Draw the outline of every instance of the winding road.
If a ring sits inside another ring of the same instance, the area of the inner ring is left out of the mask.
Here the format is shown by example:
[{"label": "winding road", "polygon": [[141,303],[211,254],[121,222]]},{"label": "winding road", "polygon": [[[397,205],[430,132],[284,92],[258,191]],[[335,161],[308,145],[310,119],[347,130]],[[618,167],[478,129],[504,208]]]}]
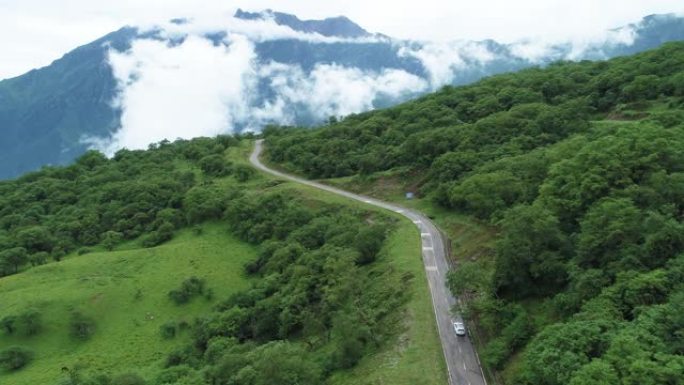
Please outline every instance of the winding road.
[{"label": "winding road", "polygon": [[260,158],[263,147],[263,140],[257,140],[250,158],[252,165],[262,171],[284,179],[309,186],[398,213],[409,219],[416,225],[420,232],[422,244],[422,256],[431,294],[439,334],[447,366],[449,385],[487,385],[476,353],[468,336],[456,336],[453,326],[453,321],[461,321],[460,317],[451,314],[451,309],[456,302],[445,284],[449,266],[446,259],[445,241],[436,226],[424,215],[416,211],[369,197],[356,194],[271,169],[261,163]]}]

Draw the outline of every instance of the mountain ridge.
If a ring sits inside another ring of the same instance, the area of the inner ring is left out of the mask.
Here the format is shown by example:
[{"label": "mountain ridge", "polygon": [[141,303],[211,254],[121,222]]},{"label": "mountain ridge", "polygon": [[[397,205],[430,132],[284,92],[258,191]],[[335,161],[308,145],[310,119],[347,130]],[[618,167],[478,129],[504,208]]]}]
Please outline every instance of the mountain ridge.
[{"label": "mountain ridge", "polygon": [[[249,32],[206,32],[198,37],[228,48],[231,43],[225,40],[242,33],[251,43],[256,61],[251,71],[257,74],[252,85],[237,99],[242,103],[227,111],[247,111],[224,127],[223,131],[257,130],[270,123],[304,125],[318,124],[330,117],[390,106],[446,85],[467,84],[487,76],[567,59],[602,59],[634,53],[656,47],[666,41],[684,39],[684,19],[673,14],[650,15],[639,22],[624,26],[634,36],[632,41],[603,41],[587,47],[577,55],[572,44],[558,44],[545,48],[539,57],[528,56],[523,45],[497,43],[493,40],[442,44],[397,40],[370,33],[345,17],[316,20],[301,20],[293,15],[270,11],[252,13],[239,10],[234,14],[242,23],[252,20],[271,21],[290,34],[249,36]],[[0,179],[11,178],[45,165],[66,164],[93,146],[93,141],[109,141],[122,130],[122,117],[125,112],[125,89],[137,79],[118,79],[113,70],[109,55],[116,53],[135,59],[134,43],[142,41],[167,42],[169,49],[183,45],[184,40],[170,40],[163,27],[142,32],[134,27],[124,27],[95,41],[77,48],[45,67],[32,70],[21,76],[0,81]],[[170,22],[176,28],[192,27],[193,20],[175,19]],[[142,146],[164,139],[156,136]],[[209,135],[199,127],[195,135]],[[168,138],[176,138],[173,130],[169,128]]]}]

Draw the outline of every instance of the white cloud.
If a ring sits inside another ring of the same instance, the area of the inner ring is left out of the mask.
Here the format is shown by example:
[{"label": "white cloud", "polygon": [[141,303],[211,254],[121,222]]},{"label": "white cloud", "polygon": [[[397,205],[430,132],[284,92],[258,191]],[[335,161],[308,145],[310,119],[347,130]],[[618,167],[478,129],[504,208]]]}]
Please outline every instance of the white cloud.
[{"label": "white cloud", "polygon": [[21,74],[39,66],[46,65],[69,50],[93,40],[124,25],[146,25],[157,24],[174,17],[207,18],[230,15],[238,7],[249,10],[272,9],[296,14],[302,18],[318,18],[345,15],[370,31],[383,33],[396,38],[438,41],[495,39],[504,42],[512,42],[528,37],[538,37],[556,41],[580,36],[585,37],[637,20],[650,13],[684,12],[684,5],[681,0],[523,0],[519,1],[497,0],[464,1],[424,0],[418,2],[406,0],[378,1],[353,0],[314,2],[307,0],[230,0],[121,0],[113,2],[108,0],[24,0],[20,1],[0,0],[0,37],[0,50],[4,54],[0,65],[0,79]]},{"label": "white cloud", "polygon": [[[305,74],[301,69],[280,64],[273,64],[263,69],[262,76],[271,79],[271,84],[278,96],[276,106],[291,105],[303,105],[308,111],[311,116],[319,120],[332,116],[338,117],[367,110],[372,108],[376,99],[384,96],[395,99],[411,94],[416,94],[427,90],[427,83],[419,77],[408,73],[402,70],[388,69],[378,73],[362,71],[356,68],[349,68],[336,65],[318,64],[309,74]],[[292,120],[292,116],[287,116],[288,120]]]},{"label": "white cloud", "polygon": [[[188,138],[234,132],[239,129],[257,131],[266,123],[275,122],[282,124],[295,123],[304,115],[312,121],[319,121],[330,116],[342,116],[371,109],[381,99],[396,100],[428,90],[428,83],[419,77],[397,69],[387,69],[376,73],[332,64],[319,64],[309,71],[304,71],[301,67],[272,62],[262,63],[257,59],[253,44],[261,41],[284,36],[306,38],[320,43],[324,37],[284,31],[272,21],[254,22],[258,26],[271,23],[257,34],[253,27],[245,27],[243,21],[229,24],[224,41],[218,45],[204,36],[215,31],[213,24],[186,24],[185,29],[162,30],[160,34],[168,39],[136,39],[127,52],[109,51],[109,62],[118,85],[118,97],[111,103],[122,110],[121,127],[109,138],[82,138],[84,142],[111,155],[120,148],[139,149],[164,139]],[[271,88],[274,97],[264,100],[260,97],[264,84]]]},{"label": "white cloud", "polygon": [[181,45],[171,46],[162,41],[144,39],[135,41],[129,51],[124,53],[110,51],[110,62],[115,77],[119,83],[120,93],[117,103],[122,109],[122,128],[117,131],[103,150],[110,154],[121,148],[139,149],[164,139],[187,138],[199,136],[213,136],[231,129],[249,113],[249,94],[247,90],[252,89],[255,80],[252,61],[255,57],[251,43],[242,35],[231,35],[227,46],[220,45],[216,46],[206,39],[190,35]]},{"label": "white cloud", "polygon": [[242,34],[254,42],[260,42],[283,39],[294,39],[311,42],[321,43],[352,42],[356,43],[365,42],[373,42],[386,39],[373,36],[361,38],[345,38],[324,36],[317,33],[306,33],[294,30],[287,26],[279,25],[266,13],[265,19],[247,20],[236,18],[228,14],[216,14],[212,15],[204,15],[189,19],[182,23],[165,22],[146,25],[145,29],[158,29],[162,30],[162,36],[170,38],[185,36],[189,34],[196,35],[201,35],[220,32]]},{"label": "white cloud", "polygon": [[484,65],[496,58],[495,54],[489,51],[485,43],[468,41],[454,41],[450,42],[435,42],[407,43],[402,46],[399,51],[400,56],[416,58],[421,62],[428,72],[430,82],[432,89],[436,89],[446,84],[452,83],[458,71],[473,66]]}]

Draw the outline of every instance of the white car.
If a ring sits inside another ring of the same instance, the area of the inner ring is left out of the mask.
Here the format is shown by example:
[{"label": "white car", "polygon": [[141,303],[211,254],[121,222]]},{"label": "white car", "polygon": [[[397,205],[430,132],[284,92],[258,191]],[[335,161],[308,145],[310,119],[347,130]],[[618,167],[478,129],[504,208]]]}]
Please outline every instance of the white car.
[{"label": "white car", "polygon": [[465,336],[466,334],[466,330],[464,324],[461,322],[455,321],[454,320],[453,325],[456,335],[461,336]]}]

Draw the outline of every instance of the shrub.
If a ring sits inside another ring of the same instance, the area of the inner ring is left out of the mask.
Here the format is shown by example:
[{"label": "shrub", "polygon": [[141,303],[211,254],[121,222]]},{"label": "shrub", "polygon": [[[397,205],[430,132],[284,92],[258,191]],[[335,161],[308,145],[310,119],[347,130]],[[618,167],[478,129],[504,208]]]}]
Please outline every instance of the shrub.
[{"label": "shrub", "polygon": [[215,154],[204,157],[199,161],[199,165],[203,172],[207,175],[214,176],[218,177],[223,176],[230,174],[231,168],[230,163],[225,160],[222,155]]},{"label": "shrub", "polygon": [[92,252],[92,249],[87,247],[81,247],[83,248],[79,248],[77,252],[78,255],[84,255]]},{"label": "shrub", "polygon": [[40,312],[34,309],[29,309],[24,312],[17,317],[18,325],[22,330],[24,335],[28,336],[32,336],[37,334],[41,331],[42,327],[42,321]]},{"label": "shrub", "polygon": [[82,340],[86,340],[91,337],[95,330],[95,323],[93,319],[85,315],[78,311],[72,312],[70,324],[71,335],[75,338]]},{"label": "shrub", "polygon": [[179,305],[184,304],[188,302],[196,296],[200,295],[205,294],[205,280],[195,277],[190,278],[185,280],[179,289],[175,289],[170,291],[168,295],[172,301]]},{"label": "shrub", "polygon": [[177,326],[175,322],[169,321],[160,326],[160,333],[163,339],[171,339],[175,337],[177,333]]},{"label": "shrub", "polygon": [[235,178],[237,181],[242,183],[247,181],[254,175],[254,171],[251,167],[244,165],[238,165],[234,167],[234,174]]},{"label": "shrub", "polygon": [[9,371],[15,371],[20,369],[27,365],[31,361],[33,356],[32,352],[26,349],[19,347],[10,347],[0,352],[0,366]]},{"label": "shrub", "polygon": [[0,325],[6,334],[10,335],[14,333],[16,331],[17,317],[13,315],[9,315],[11,316],[6,316],[0,320]]}]

